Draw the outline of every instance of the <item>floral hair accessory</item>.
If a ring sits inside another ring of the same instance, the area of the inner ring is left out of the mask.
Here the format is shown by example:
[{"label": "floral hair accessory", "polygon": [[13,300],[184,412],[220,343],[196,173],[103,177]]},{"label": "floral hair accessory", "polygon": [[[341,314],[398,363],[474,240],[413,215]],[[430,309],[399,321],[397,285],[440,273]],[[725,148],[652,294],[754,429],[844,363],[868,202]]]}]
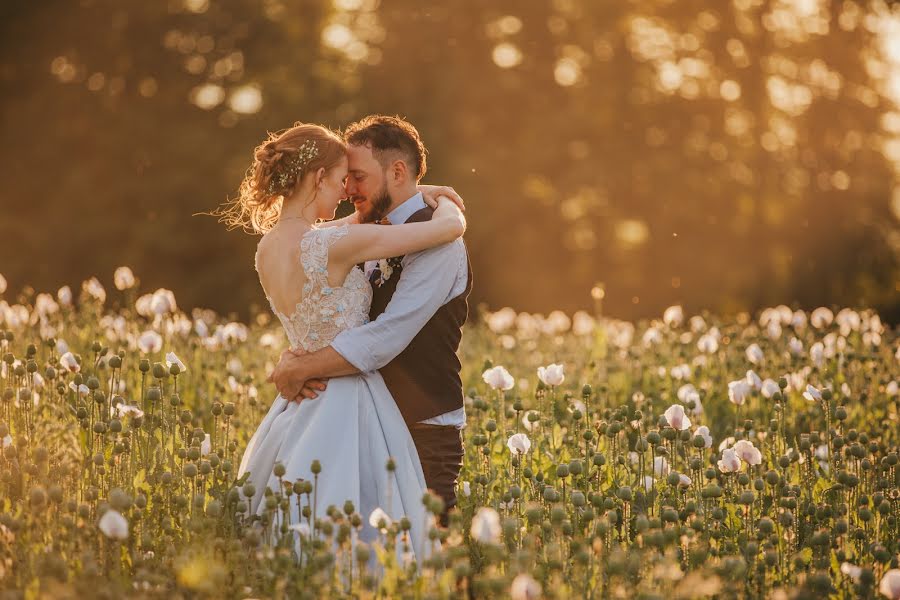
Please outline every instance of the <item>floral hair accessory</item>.
[{"label": "floral hair accessory", "polygon": [[274,194],[285,195],[290,189],[290,187],[296,179],[303,171],[312,159],[316,157],[318,153],[317,142],[314,140],[307,140],[298,148],[297,152],[287,163],[284,169],[273,174],[267,187],[267,192]]}]

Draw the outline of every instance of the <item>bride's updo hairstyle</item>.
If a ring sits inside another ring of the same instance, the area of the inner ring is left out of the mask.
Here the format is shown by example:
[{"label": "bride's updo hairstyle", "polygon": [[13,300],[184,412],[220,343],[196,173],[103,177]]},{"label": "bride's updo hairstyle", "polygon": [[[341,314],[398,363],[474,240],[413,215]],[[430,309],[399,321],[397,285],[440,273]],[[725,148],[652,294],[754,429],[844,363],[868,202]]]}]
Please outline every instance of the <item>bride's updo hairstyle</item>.
[{"label": "bride's updo hairstyle", "polygon": [[277,222],[284,199],[292,195],[307,175],[323,167],[327,171],[334,167],[347,152],[346,142],[335,132],[321,125],[298,123],[291,128],[269,134],[268,138],[255,148],[252,163],[239,187],[239,197],[227,203],[224,209],[216,213],[229,229],[241,227],[249,233],[265,234]]}]

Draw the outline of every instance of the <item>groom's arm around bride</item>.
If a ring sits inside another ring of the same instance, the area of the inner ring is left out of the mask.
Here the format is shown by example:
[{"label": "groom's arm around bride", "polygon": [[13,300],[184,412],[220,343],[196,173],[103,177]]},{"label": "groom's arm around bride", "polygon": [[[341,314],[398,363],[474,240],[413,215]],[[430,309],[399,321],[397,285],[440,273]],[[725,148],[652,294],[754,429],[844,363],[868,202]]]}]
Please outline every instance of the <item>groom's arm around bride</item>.
[{"label": "groom's arm around bride", "polygon": [[[329,346],[310,354],[285,353],[271,377],[284,398],[301,400],[316,395],[309,388],[300,394],[308,381],[378,370],[405,419],[418,451],[427,485],[443,499],[446,507],[441,521],[446,525],[446,510],[456,504],[455,488],[462,461],[461,429],[465,424],[460,362],[456,354],[461,338],[461,329],[468,316],[468,296],[472,287],[471,268],[462,238],[396,259],[366,264],[373,290],[369,324],[343,331]],[[349,144],[350,172],[346,189],[363,221],[382,220],[394,225],[430,220],[433,210],[427,206],[415,186],[425,171],[425,149],[414,127],[400,118],[375,116],[350,126],[345,136]],[[322,384],[312,384],[321,391]]]}]

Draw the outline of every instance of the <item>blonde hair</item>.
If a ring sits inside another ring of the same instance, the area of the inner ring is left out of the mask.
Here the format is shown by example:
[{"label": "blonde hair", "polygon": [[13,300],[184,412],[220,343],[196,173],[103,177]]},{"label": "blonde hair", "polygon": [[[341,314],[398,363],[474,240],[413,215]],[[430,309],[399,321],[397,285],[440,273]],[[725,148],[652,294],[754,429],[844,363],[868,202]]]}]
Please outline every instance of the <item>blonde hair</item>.
[{"label": "blonde hair", "polygon": [[239,197],[227,202],[213,214],[230,229],[240,227],[249,233],[264,234],[278,221],[284,199],[292,195],[306,175],[323,168],[327,171],[337,165],[347,152],[347,144],[339,134],[323,126],[296,122],[292,128],[269,134],[268,138],[254,149],[253,161],[239,187]]}]

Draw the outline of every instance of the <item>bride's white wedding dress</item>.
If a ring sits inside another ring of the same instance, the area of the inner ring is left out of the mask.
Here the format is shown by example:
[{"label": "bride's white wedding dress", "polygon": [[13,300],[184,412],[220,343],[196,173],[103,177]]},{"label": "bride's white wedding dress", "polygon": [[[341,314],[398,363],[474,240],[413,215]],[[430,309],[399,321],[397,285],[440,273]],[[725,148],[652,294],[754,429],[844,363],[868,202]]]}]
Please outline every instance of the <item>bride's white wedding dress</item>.
[{"label": "bride's white wedding dress", "polygon": [[[359,538],[370,543],[379,534],[368,522],[372,510],[380,507],[395,521],[404,515],[410,519],[412,549],[418,560],[423,551],[428,519],[422,500],[426,488],[424,476],[413,440],[397,406],[379,373],[374,372],[329,379],[326,390],[315,399],[292,403],[279,394],[251,439],[242,457],[238,477],[247,472],[257,491],[250,501],[250,510],[257,515],[265,510],[263,499],[266,486],[277,492],[279,483],[272,470],[277,461],[285,466],[284,481],[314,480],[310,464],[316,459],[322,464],[317,487],[317,516],[324,519],[329,504],[341,510],[346,500],[351,500],[365,523]],[[363,271],[354,267],[340,287],[329,287],[327,268],[329,247],[348,232],[348,225],[313,229],[305,233],[300,241],[302,266],[307,278],[300,301],[290,315],[278,312],[268,297],[272,310],[280,320],[292,347],[312,352],[329,345],[341,331],[367,323],[372,291]],[[301,523],[296,501],[291,501],[291,524]],[[386,467],[389,458],[393,458],[396,468],[390,477]],[[295,546],[299,553],[300,535],[295,533]]]}]

